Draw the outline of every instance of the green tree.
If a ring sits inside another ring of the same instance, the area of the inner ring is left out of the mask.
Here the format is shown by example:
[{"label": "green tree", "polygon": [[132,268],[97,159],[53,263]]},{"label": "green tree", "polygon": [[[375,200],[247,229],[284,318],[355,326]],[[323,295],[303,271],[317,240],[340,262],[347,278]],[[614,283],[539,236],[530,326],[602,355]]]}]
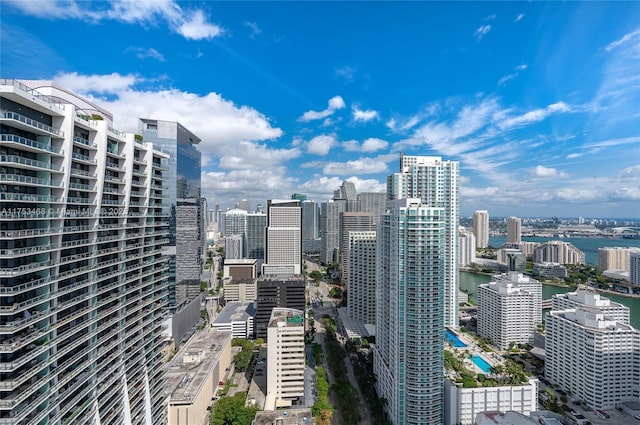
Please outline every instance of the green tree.
[{"label": "green tree", "polygon": [[309,275],[309,277],[315,281],[318,281],[322,279],[323,275],[319,270],[313,270]]},{"label": "green tree", "polygon": [[231,397],[222,397],[214,403],[212,410],[210,421],[210,425],[251,425],[257,413],[260,409],[255,406],[245,406],[246,396],[244,393],[238,393]]}]

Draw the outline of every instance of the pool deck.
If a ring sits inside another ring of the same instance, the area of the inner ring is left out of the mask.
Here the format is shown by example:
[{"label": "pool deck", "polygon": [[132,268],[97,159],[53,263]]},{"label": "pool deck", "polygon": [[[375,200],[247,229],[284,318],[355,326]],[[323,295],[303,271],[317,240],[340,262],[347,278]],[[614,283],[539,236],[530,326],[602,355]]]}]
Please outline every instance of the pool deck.
[{"label": "pool deck", "polygon": [[[495,352],[486,352],[479,347],[471,336],[463,332],[455,330],[451,330],[452,333],[465,344],[468,346],[464,347],[455,347],[449,343],[449,345],[453,350],[466,352],[469,356],[476,355],[480,356],[491,366],[500,365],[504,363],[504,358]],[[465,358],[464,361],[465,366],[470,370],[478,373],[487,374],[469,358]]]}]

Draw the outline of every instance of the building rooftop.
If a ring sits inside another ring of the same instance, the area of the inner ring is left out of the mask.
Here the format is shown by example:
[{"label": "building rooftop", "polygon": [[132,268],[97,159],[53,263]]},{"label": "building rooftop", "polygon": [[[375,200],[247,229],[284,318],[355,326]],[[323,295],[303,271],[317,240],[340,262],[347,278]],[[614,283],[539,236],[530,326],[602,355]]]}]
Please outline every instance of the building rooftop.
[{"label": "building rooftop", "polygon": [[263,411],[258,412],[252,424],[253,425],[302,425],[306,424],[311,425],[316,424],[309,409],[295,409],[293,410]]},{"label": "building rooftop", "polygon": [[550,314],[578,324],[588,329],[604,331],[631,331],[635,329],[629,325],[617,322],[613,318],[606,314],[598,307],[585,307],[587,306],[571,309],[552,311]]},{"label": "building rooftop", "polygon": [[224,347],[231,342],[231,332],[212,331],[196,333],[176,355],[170,363],[166,375],[168,388],[170,396],[170,403],[179,402],[191,402],[199,393],[209,373],[219,361]]},{"label": "building rooftop", "polygon": [[253,302],[245,302],[234,301],[226,303],[226,305],[214,321],[213,324],[229,323],[235,321],[246,321],[250,317],[256,315],[256,309]]},{"label": "building rooftop", "polygon": [[295,309],[287,308],[273,308],[271,316],[268,327],[281,327],[288,326],[295,327],[304,326],[304,315],[303,311]]},{"label": "building rooftop", "polygon": [[538,423],[538,422],[529,417],[513,411],[509,411],[505,413],[501,412],[485,412],[479,413],[476,417],[476,423],[480,425],[533,425]]},{"label": "building rooftop", "polygon": [[224,264],[225,266],[236,265],[252,265],[257,263],[257,259],[225,259]]}]

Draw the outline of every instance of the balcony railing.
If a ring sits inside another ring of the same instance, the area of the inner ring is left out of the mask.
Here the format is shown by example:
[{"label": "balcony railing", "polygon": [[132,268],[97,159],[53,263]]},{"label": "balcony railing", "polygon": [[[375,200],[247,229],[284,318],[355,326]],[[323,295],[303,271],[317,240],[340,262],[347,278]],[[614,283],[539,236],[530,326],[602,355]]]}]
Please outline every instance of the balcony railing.
[{"label": "balcony railing", "polygon": [[60,137],[64,137],[64,132],[60,130],[38,121],[32,119],[17,113],[10,111],[0,110],[0,117],[8,119],[12,119],[23,123],[31,127],[37,128],[44,131],[55,135]]},{"label": "balcony railing", "polygon": [[31,147],[40,150],[61,155],[65,152],[59,151],[48,145],[29,139],[12,134],[2,134],[0,137],[0,141],[17,143],[22,145]]},{"label": "balcony railing", "polygon": [[60,172],[59,168],[55,168],[52,164],[37,160],[22,157],[15,155],[0,155],[0,162],[5,162],[17,164],[38,168]]},{"label": "balcony railing", "polygon": [[4,79],[0,79],[0,85],[12,86],[28,94],[33,97],[35,97],[61,110],[65,110],[65,105],[56,100],[49,96],[47,96],[14,79]]}]

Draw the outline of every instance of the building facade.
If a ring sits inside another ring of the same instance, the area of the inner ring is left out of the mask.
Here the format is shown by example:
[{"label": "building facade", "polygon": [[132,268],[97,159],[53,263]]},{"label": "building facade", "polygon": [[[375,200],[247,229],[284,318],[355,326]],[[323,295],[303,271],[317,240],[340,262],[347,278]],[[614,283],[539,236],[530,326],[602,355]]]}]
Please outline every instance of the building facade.
[{"label": "building facade", "polygon": [[97,421],[103,424],[165,422],[164,372],[162,366],[163,322],[167,301],[169,264],[163,253],[169,237],[167,194],[165,189],[168,156],[140,138],[112,128],[112,115],[106,110],[47,81],[22,81],[2,79],[0,83],[0,153],[2,214],[0,224],[0,421],[7,424],[38,423],[89,423]]},{"label": "building facade", "polygon": [[624,271],[630,271],[630,264],[631,252],[640,253],[640,248],[634,247],[605,247],[601,248],[598,248],[598,270],[602,272],[609,270]]},{"label": "building facade", "polygon": [[376,387],[378,395],[388,400],[385,408],[393,424],[434,424],[443,422],[444,312],[444,288],[442,284],[445,271],[444,257],[445,247],[445,210],[441,208],[431,208],[414,198],[389,201],[389,212],[382,216],[377,233],[376,310],[377,335],[374,356],[374,372],[377,377]]},{"label": "building facade", "polygon": [[270,317],[267,330],[269,343],[267,347],[267,389],[265,403],[265,409],[270,410],[302,404],[304,399],[305,344],[304,339],[305,333],[304,310],[284,308],[274,308]]},{"label": "building facade", "polygon": [[473,221],[473,232],[476,238],[476,248],[485,248],[489,246],[489,215],[488,211],[484,210],[478,210],[474,212]]},{"label": "building facade", "polygon": [[305,307],[305,283],[302,276],[292,276],[285,278],[262,278],[257,281],[257,310],[255,320],[255,330],[256,338],[267,338],[267,329],[273,308],[291,308],[304,311]]},{"label": "building facade", "polygon": [[365,231],[363,232],[349,232],[347,253],[348,257],[347,292],[347,303],[348,313],[350,317],[366,324],[376,324],[376,231]]},{"label": "building facade", "polygon": [[630,282],[634,285],[640,285],[640,252],[632,252],[630,255]]},{"label": "building facade", "polygon": [[385,211],[387,196],[385,192],[364,192],[357,195],[358,203],[358,211],[366,212],[370,212],[373,216],[374,224],[377,224],[380,220],[380,218]]},{"label": "building facade", "polygon": [[444,268],[443,282],[444,308],[444,326],[458,328],[459,263],[459,247],[458,240],[459,218],[459,163],[455,161],[443,161],[441,157],[400,155],[400,172],[387,177],[387,191],[388,199],[415,198],[420,198],[425,206],[444,209],[444,250],[443,254]]},{"label": "building facade", "polygon": [[521,219],[517,217],[507,217],[507,243],[521,243]]},{"label": "building facade", "polygon": [[[247,211],[239,208],[226,211],[224,223],[225,223],[224,232],[225,238],[232,236],[238,236],[241,241],[241,246],[240,255],[232,258],[244,258],[247,253],[247,229],[248,225],[247,220],[248,215]],[[227,252],[225,248],[225,254]]]},{"label": "building facade", "polygon": [[459,236],[459,247],[460,251],[459,264],[462,267],[467,267],[472,265],[476,260],[476,242],[475,237],[473,233],[467,232],[464,227],[460,227]]},{"label": "building facade", "polygon": [[151,190],[161,190],[168,195],[170,216],[166,218],[169,225],[169,251],[171,272],[169,288],[169,306],[172,311],[178,311],[199,294],[200,274],[202,267],[203,247],[205,235],[201,234],[202,224],[202,214],[200,210],[201,184],[201,155],[196,146],[202,140],[177,122],[140,118],[138,124],[138,132],[144,140],[152,142],[156,147],[169,154],[169,165],[165,179]]},{"label": "building facade", "polygon": [[553,311],[546,317],[546,328],[545,349],[546,353],[545,374],[547,379],[565,391],[570,391],[574,397],[597,409],[613,409],[623,402],[630,401],[637,401],[639,396],[640,370],[639,365],[640,347],[640,333],[631,326],[617,322],[597,308],[591,307],[580,307],[572,309]]},{"label": "building facade", "polygon": [[258,260],[258,268],[260,271],[265,255],[265,232],[267,225],[267,215],[263,213],[251,213],[247,215],[247,228],[246,257],[250,259],[254,259]]},{"label": "building facade", "polygon": [[320,261],[325,264],[330,264],[339,260],[338,256],[340,240],[340,213],[346,211],[346,204],[342,202],[330,201],[321,203],[320,224],[320,236],[321,242]]},{"label": "building facade", "polygon": [[585,264],[585,254],[580,250],[570,243],[562,241],[549,241],[534,248],[533,255],[533,260],[535,263],[548,262],[553,262],[563,264]]},{"label": "building facade", "polygon": [[630,324],[630,309],[622,304],[614,302],[607,298],[603,297],[599,294],[595,292],[584,290],[559,294],[555,294],[552,298],[552,310],[558,311],[583,307],[588,307],[597,308],[610,318],[621,324]]},{"label": "building facade", "polygon": [[269,200],[267,207],[267,220],[265,254],[265,262],[262,266],[262,274],[274,276],[281,275],[301,275],[302,269],[301,211],[298,200]]},{"label": "building facade", "polygon": [[375,230],[372,214],[367,212],[344,212],[340,214],[340,246],[339,250],[341,271],[343,280],[347,279],[349,263],[348,262],[349,236],[350,232],[354,232],[371,231]]},{"label": "building facade", "polygon": [[479,285],[477,293],[478,305],[477,331],[479,336],[491,339],[496,347],[503,350],[509,348],[512,343],[521,344],[530,342],[536,330],[537,324],[541,322],[541,283],[530,279],[524,284],[519,283],[517,279],[496,279],[490,283]]}]

